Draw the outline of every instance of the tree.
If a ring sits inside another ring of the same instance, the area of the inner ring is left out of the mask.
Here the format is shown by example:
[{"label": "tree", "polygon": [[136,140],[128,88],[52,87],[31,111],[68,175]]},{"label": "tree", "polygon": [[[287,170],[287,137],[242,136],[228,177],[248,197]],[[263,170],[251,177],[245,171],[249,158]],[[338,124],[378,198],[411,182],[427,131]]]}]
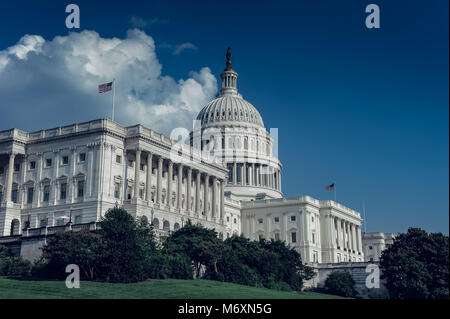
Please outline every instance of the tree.
[{"label": "tree", "polygon": [[102,263],[105,265],[104,280],[115,282],[135,282],[147,279],[151,271],[152,256],[156,254],[156,244],[153,229],[144,218],[136,220],[124,209],[116,207],[116,208],[109,209],[100,223],[101,228],[100,232],[106,244],[106,253]]},{"label": "tree", "polygon": [[197,279],[200,276],[201,266],[209,264],[210,260],[211,254],[205,252],[204,248],[206,243],[211,244],[217,244],[221,242],[218,238],[215,230],[206,228],[200,225],[194,225],[189,221],[184,226],[166,238],[163,244],[163,249],[165,253],[173,254],[176,253],[183,253],[187,255],[194,264]]},{"label": "tree", "polygon": [[0,276],[24,276],[28,275],[31,269],[31,263],[27,260],[26,260],[19,256],[14,256],[11,252],[6,246],[0,245]]},{"label": "tree", "polygon": [[102,260],[106,250],[105,242],[101,236],[92,232],[86,230],[77,232],[58,232],[53,237],[49,237],[47,244],[43,248],[43,257],[46,264],[39,263],[39,267],[44,268],[39,270],[39,274],[46,277],[64,278],[67,274],[65,272],[66,265],[75,264],[80,267],[80,273],[82,277],[88,280],[96,280],[100,275],[102,264]]},{"label": "tree", "polygon": [[449,238],[441,233],[433,233],[429,234],[425,231],[419,228],[409,228],[407,233],[400,234],[395,238],[392,246],[383,251],[380,263],[390,297],[397,299],[422,299],[449,298]]},{"label": "tree", "polygon": [[260,242],[263,248],[276,254],[280,265],[280,274],[281,280],[287,283],[294,290],[300,290],[303,286],[304,281],[312,279],[315,275],[315,274],[312,268],[303,264],[301,259],[301,255],[293,248],[288,247],[285,243],[279,240],[275,240],[271,239],[269,242],[264,240]]},{"label": "tree", "polygon": [[354,287],[355,286],[355,282],[350,273],[346,271],[335,271],[330,273],[326,280],[324,288],[327,293],[345,297],[354,297],[358,294]]},{"label": "tree", "polygon": [[0,260],[7,257],[11,257],[12,255],[11,251],[5,246],[4,245],[0,245]]}]

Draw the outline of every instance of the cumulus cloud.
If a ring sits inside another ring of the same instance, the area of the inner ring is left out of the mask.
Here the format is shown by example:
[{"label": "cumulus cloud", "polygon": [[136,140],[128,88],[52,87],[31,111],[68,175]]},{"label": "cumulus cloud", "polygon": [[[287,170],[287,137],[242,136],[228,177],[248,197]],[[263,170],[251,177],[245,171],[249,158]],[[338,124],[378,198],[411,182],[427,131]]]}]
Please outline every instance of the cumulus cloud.
[{"label": "cumulus cloud", "polygon": [[81,121],[110,117],[111,111],[111,93],[97,94],[97,85],[116,79],[116,121],[125,126],[140,123],[148,127],[167,134],[175,127],[191,128],[194,116],[217,92],[217,82],[210,69],[206,67],[189,73],[188,78],[176,80],[170,76],[162,74],[162,67],[155,53],[155,43],[152,37],[139,29],[128,30],[125,39],[113,38],[103,38],[95,31],[72,32],[65,36],[58,36],[49,42],[39,35],[26,35],[15,45],[0,51],[0,108],[2,112],[2,127],[6,123],[21,128],[46,128]]}]

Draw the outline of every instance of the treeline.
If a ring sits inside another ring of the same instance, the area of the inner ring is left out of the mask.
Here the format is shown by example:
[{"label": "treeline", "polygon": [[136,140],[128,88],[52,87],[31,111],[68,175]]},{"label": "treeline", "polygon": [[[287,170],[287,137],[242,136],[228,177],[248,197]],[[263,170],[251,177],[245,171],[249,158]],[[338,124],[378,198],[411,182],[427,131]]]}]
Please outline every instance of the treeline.
[{"label": "treeline", "polygon": [[167,278],[184,279],[202,278],[253,286],[284,290],[301,290],[305,280],[311,279],[314,275],[313,269],[303,264],[299,253],[280,241],[252,241],[241,236],[233,236],[223,241],[218,238],[216,231],[188,223],[157,243],[152,226],[144,219],[135,219],[122,208],[113,208],[108,211],[100,223],[101,229],[95,232],[82,231],[78,232],[61,232],[48,239],[47,245],[43,247],[43,257],[34,263],[30,271],[31,276],[42,278],[64,279],[68,275],[65,271],[68,264],[75,264],[79,266],[82,280],[89,280],[126,283],[144,281],[151,278],[163,279]]}]

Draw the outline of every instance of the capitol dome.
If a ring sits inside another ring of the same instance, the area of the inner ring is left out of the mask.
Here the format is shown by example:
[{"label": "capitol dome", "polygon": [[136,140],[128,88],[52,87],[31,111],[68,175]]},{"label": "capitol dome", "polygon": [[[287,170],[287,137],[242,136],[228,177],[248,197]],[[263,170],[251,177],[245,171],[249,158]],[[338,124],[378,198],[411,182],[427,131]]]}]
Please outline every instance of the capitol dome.
[{"label": "capitol dome", "polygon": [[238,93],[237,86],[237,81],[238,73],[233,70],[231,60],[230,61],[231,53],[227,52],[227,61],[225,70],[220,75],[222,82],[222,87],[220,93],[200,111],[197,117],[197,120],[201,121],[202,127],[224,125],[240,125],[244,124],[257,127],[264,128],[264,124],[261,116],[257,109],[250,103],[243,99],[241,94]]},{"label": "capitol dome", "polygon": [[273,199],[282,197],[281,186],[281,177],[282,165],[274,153],[274,140],[265,128],[261,115],[255,107],[244,99],[237,89],[237,80],[238,74],[232,67],[230,47],[226,55],[226,67],[220,75],[222,84],[219,94],[200,111],[197,117],[198,124],[194,130],[199,133],[190,132],[190,144],[203,151],[206,158],[223,164],[228,170],[228,175],[225,190],[226,196],[236,201],[249,201],[259,199]]},{"label": "capitol dome", "polygon": [[232,94],[225,94],[218,97],[206,105],[200,112],[197,117],[197,120],[200,120],[202,126],[222,124],[237,124],[246,123],[264,128],[264,124],[261,115],[253,105],[242,98],[241,96]]}]

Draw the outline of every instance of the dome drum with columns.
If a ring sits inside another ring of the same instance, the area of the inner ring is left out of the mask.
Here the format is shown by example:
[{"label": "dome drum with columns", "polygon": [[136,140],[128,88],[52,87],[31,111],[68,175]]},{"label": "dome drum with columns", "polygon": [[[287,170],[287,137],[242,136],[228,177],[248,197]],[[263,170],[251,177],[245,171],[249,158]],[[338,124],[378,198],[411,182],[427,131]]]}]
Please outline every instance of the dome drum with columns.
[{"label": "dome drum with columns", "polygon": [[237,200],[251,200],[267,198],[281,198],[281,172],[282,166],[279,160],[273,156],[273,147],[274,141],[266,130],[261,116],[257,109],[250,103],[244,99],[237,89],[237,83],[238,73],[232,68],[230,48],[228,49],[226,67],[220,75],[222,82],[222,86],[219,94],[199,112],[197,119],[201,125],[202,142],[200,146],[202,150],[220,151],[221,162],[228,168],[229,172],[226,190],[230,197]]}]

